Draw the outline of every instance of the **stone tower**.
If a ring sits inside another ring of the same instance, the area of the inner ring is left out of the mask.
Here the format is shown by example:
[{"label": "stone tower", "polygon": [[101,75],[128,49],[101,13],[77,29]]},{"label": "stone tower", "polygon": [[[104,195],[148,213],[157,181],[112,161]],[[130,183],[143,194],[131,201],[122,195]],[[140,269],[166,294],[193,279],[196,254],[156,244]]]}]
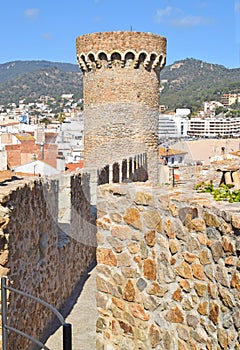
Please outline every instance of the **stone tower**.
[{"label": "stone tower", "polygon": [[155,185],[158,181],[157,151],[158,143],[159,90],[160,76],[160,71],[164,67],[166,59],[166,40],[163,36],[140,32],[105,32],[89,34],[77,37],[76,41],[77,51],[77,59],[79,66],[83,73],[84,99],[84,137],[85,167],[92,173],[91,169],[97,169],[136,154],[147,154],[148,178]]}]

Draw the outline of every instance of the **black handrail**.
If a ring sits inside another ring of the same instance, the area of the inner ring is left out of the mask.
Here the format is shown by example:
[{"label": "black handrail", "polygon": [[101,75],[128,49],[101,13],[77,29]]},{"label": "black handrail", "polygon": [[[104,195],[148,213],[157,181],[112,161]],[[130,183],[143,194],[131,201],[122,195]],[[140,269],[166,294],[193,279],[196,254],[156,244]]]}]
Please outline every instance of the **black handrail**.
[{"label": "black handrail", "polygon": [[7,298],[6,291],[9,290],[11,291],[32,299],[48,308],[57,316],[63,327],[63,350],[72,350],[72,329],[71,324],[65,322],[63,317],[58,310],[48,303],[32,295],[22,291],[16,289],[7,285],[6,280],[8,279],[5,277],[1,277],[1,286],[2,308],[2,344],[3,350],[8,350],[8,334],[7,329],[21,335],[30,340],[44,349],[49,350],[45,345],[32,337],[31,336],[8,325],[7,324]]}]

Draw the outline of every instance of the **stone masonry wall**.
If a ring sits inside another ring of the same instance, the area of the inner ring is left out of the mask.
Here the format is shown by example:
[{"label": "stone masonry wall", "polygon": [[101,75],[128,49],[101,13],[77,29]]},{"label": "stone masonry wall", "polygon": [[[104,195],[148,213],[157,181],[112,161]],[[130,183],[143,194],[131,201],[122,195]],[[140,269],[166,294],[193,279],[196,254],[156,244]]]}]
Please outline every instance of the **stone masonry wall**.
[{"label": "stone masonry wall", "polygon": [[240,349],[239,327],[240,323],[240,238],[240,221],[239,204],[214,202],[209,194],[200,194],[188,188],[178,188],[171,191],[139,184],[108,184],[99,187],[98,195],[97,272],[97,301],[99,316],[97,323],[98,340],[96,350],[135,350],[139,349],[178,350],[205,350]]},{"label": "stone masonry wall", "polygon": [[[95,258],[95,251],[96,247],[94,222],[90,216],[89,185],[89,176],[77,174],[71,178],[71,187],[72,191],[71,202],[71,234],[62,231],[57,221],[58,213],[58,180],[43,181],[39,179],[27,183],[23,180],[4,187],[0,199],[1,246],[0,259],[0,276],[6,275],[12,287],[39,297],[59,310],[78,284],[81,278]],[[10,325],[32,336],[37,339],[41,339],[43,330],[50,322],[53,317],[53,313],[41,305],[14,293],[10,293],[8,316]],[[32,344],[24,338],[10,332],[9,341],[9,350],[18,350],[33,349]]]}]

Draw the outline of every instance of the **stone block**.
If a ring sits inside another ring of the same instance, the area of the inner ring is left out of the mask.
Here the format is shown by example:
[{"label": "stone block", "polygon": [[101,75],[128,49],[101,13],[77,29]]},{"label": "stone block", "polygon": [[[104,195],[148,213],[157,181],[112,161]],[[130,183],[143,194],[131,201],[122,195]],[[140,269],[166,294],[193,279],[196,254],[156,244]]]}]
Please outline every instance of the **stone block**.
[{"label": "stone block", "polygon": [[198,325],[200,320],[198,316],[198,315],[193,314],[189,313],[187,313],[186,317],[186,321],[189,327],[194,328],[192,329],[196,329]]},{"label": "stone block", "polygon": [[214,214],[209,212],[205,212],[204,215],[204,219],[206,223],[206,225],[211,227],[215,227],[217,228],[221,226],[222,222],[222,220]]},{"label": "stone block", "polygon": [[171,252],[172,255],[173,253],[173,255],[177,253],[180,249],[180,245],[178,240],[174,239],[170,239],[169,242],[169,248]]},{"label": "stone block", "polygon": [[205,283],[196,283],[198,282],[194,283],[194,288],[196,291],[198,295],[199,296],[201,297],[205,295],[207,291],[207,284]]},{"label": "stone block", "polygon": [[214,325],[218,325],[219,324],[220,316],[220,309],[219,305],[215,302],[211,302],[210,305],[209,315],[209,319],[213,322]]},{"label": "stone block", "polygon": [[150,210],[143,212],[143,216],[144,222],[146,226],[147,227],[151,229],[155,229],[159,232],[161,232],[162,228],[162,219],[158,211],[154,209],[155,210]]},{"label": "stone block", "polygon": [[240,229],[240,215],[239,213],[236,213],[232,214],[232,224],[234,228],[239,229]]},{"label": "stone block", "polygon": [[123,218],[126,223],[130,225],[136,229],[142,230],[142,224],[140,218],[140,214],[137,208],[131,207],[126,210]]},{"label": "stone block", "polygon": [[113,236],[123,241],[125,240],[129,240],[131,238],[132,230],[126,225],[118,225],[114,224],[116,225],[112,225],[111,232],[112,236]]},{"label": "stone block", "polygon": [[138,205],[148,206],[149,205],[154,203],[154,199],[153,195],[150,194],[142,191],[137,191],[134,198],[134,203]]},{"label": "stone block", "polygon": [[144,277],[150,280],[156,280],[156,272],[157,274],[156,267],[156,262],[154,260],[150,259],[145,259],[144,262]]},{"label": "stone block", "polygon": [[149,337],[151,342],[152,348],[156,348],[156,347],[160,342],[162,338],[162,336],[160,332],[158,327],[154,324],[152,324],[149,329]]},{"label": "stone block", "polygon": [[152,231],[148,231],[147,234],[146,232],[144,236],[146,243],[149,247],[154,247],[154,246],[156,242],[156,234],[155,230],[150,230]]},{"label": "stone block", "polygon": [[139,243],[134,242],[130,242],[128,245],[128,249],[131,254],[135,254],[139,252],[140,250],[140,248]]},{"label": "stone block", "polygon": [[134,266],[132,255],[132,253],[131,255],[128,251],[124,251],[116,255],[117,259],[117,263],[118,267],[129,267]]},{"label": "stone block", "polygon": [[133,330],[132,326],[121,320],[118,321],[120,326],[123,331],[124,336],[125,335],[128,335],[129,337],[129,335],[133,337]]},{"label": "stone block", "polygon": [[228,307],[229,309],[233,309],[233,308],[235,305],[234,297],[233,296],[227,288],[222,288],[224,287],[219,286],[219,294],[222,301],[224,305]]},{"label": "stone block", "polygon": [[184,319],[184,314],[182,310],[176,305],[169,310],[165,317],[167,321],[171,322],[172,323],[183,323]]},{"label": "stone block", "polygon": [[125,248],[125,246],[124,242],[114,237],[110,236],[109,235],[106,239],[108,243],[112,246],[113,250],[117,253],[121,253]]},{"label": "stone block", "polygon": [[147,290],[147,293],[151,295],[154,295],[158,297],[162,297],[169,291],[169,287],[166,285],[161,285],[156,282],[153,282],[149,287]]},{"label": "stone block", "polygon": [[175,268],[175,272],[181,277],[188,279],[193,279],[193,273],[190,265],[188,264],[184,261],[182,262]]},{"label": "stone block", "polygon": [[233,275],[233,276],[231,280],[230,284],[232,288],[236,288],[239,292],[240,290],[240,274],[237,270]]},{"label": "stone block", "polygon": [[164,220],[164,230],[169,238],[174,238],[176,235],[176,230],[175,225],[173,220],[169,218],[168,218]]},{"label": "stone block", "polygon": [[204,220],[200,218],[195,218],[193,219],[188,222],[187,221],[186,227],[187,227],[189,231],[202,232],[204,232],[206,229],[206,225]]},{"label": "stone block", "polygon": [[189,281],[185,279],[179,279],[178,284],[179,282],[180,287],[186,292],[190,292],[191,288],[191,285]]},{"label": "stone block", "polygon": [[98,291],[110,294],[118,298],[120,297],[120,294],[118,290],[116,285],[105,278],[102,277],[98,275],[96,278],[97,288]]},{"label": "stone block", "polygon": [[124,288],[123,289],[123,299],[127,301],[132,302],[135,300],[135,289],[133,283],[132,284],[131,280],[128,280]]},{"label": "stone block", "polygon": [[223,236],[222,241],[223,248],[226,253],[233,254],[235,253],[235,248],[233,242],[231,241],[229,237],[224,237]]},{"label": "stone block", "polygon": [[97,262],[100,264],[104,264],[110,266],[117,266],[117,259],[115,254],[111,249],[101,248],[97,248]]},{"label": "stone block", "polygon": [[134,303],[136,304],[134,304],[130,307],[132,312],[133,316],[139,319],[144,321],[148,321],[149,319],[149,315],[144,309],[142,305],[140,304]]},{"label": "stone block", "polygon": [[213,243],[210,248],[211,248],[212,253],[214,261],[217,262],[218,262],[218,260],[224,256],[224,253],[223,248],[221,242],[217,241]]},{"label": "stone block", "polygon": [[187,341],[188,340],[190,335],[190,331],[189,327],[185,325],[179,324],[177,327],[178,337],[183,340]]},{"label": "stone block", "polygon": [[197,258],[197,257],[196,255],[189,252],[185,252],[184,255],[184,260],[188,263],[190,264],[194,262]]},{"label": "stone block", "polygon": [[173,300],[181,302],[183,298],[182,294],[182,290],[179,288],[176,290],[175,290],[172,296],[172,298]]},{"label": "stone block", "polygon": [[206,278],[205,272],[204,271],[204,267],[200,264],[195,263],[191,265],[193,266],[192,267],[193,275],[194,277],[200,280],[205,280]]},{"label": "stone block", "polygon": [[200,249],[199,255],[199,259],[201,264],[204,265],[210,264],[212,261],[212,256],[209,250],[210,249],[205,248],[201,250]]},{"label": "stone block", "polygon": [[218,337],[218,341],[220,345],[222,348],[223,349],[227,349],[229,348],[228,335],[228,331],[224,330],[225,329],[218,328],[218,333],[217,331]]},{"label": "stone block", "polygon": [[205,316],[208,314],[208,301],[203,301],[201,302],[200,302],[198,307],[197,310],[198,311],[200,315]]},{"label": "stone block", "polygon": [[224,265],[223,266],[217,265],[215,275],[215,277],[218,283],[220,283],[222,286],[229,287],[229,279],[228,272]]}]

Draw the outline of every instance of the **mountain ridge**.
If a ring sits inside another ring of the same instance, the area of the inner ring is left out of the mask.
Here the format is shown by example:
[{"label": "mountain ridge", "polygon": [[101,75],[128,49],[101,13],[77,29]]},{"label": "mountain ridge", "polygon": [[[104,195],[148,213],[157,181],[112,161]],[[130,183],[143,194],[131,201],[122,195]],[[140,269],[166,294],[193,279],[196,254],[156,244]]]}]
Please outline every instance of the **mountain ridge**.
[{"label": "mountain ridge", "polygon": [[186,58],[186,59],[174,62],[173,64],[165,67],[162,72],[161,77],[162,84],[161,103],[171,107],[171,109],[175,109],[180,106],[190,108],[197,111],[204,101],[215,100],[220,101],[222,93],[230,92],[235,90],[240,92],[240,68],[227,68],[222,65],[214,64],[191,58]]},{"label": "mountain ridge", "polygon": [[43,60],[28,60],[24,61],[20,60],[15,60],[17,61],[12,61],[0,64],[0,84],[1,84],[6,81],[17,78],[18,77],[25,73],[28,73],[33,72],[40,69],[56,67],[64,71],[74,71],[79,72],[79,67],[75,64],[60,62],[55,62]]},{"label": "mountain ridge", "polygon": [[14,61],[0,64],[0,104],[13,103],[13,102],[17,103],[22,99],[26,98],[34,100],[44,95],[56,98],[60,96],[64,93],[80,94],[82,90],[82,74],[77,65],[67,63],[44,61]]},{"label": "mountain ridge", "polygon": [[[199,109],[204,100],[216,100],[220,101],[221,94],[225,92],[234,91],[240,91],[240,68],[226,68],[225,66],[206,62],[192,58],[185,59],[176,61],[169,65],[165,66],[160,75],[161,79],[161,94],[160,103],[166,105],[170,111],[180,107],[186,107],[195,110]],[[38,61],[13,61],[0,64],[0,104],[5,104],[9,102],[13,102],[17,103],[19,99],[28,98],[37,98],[41,95],[46,95],[54,97],[59,96],[63,93],[71,93],[75,94],[82,91],[82,74],[77,64],[58,62],[54,62],[42,60]]]}]

